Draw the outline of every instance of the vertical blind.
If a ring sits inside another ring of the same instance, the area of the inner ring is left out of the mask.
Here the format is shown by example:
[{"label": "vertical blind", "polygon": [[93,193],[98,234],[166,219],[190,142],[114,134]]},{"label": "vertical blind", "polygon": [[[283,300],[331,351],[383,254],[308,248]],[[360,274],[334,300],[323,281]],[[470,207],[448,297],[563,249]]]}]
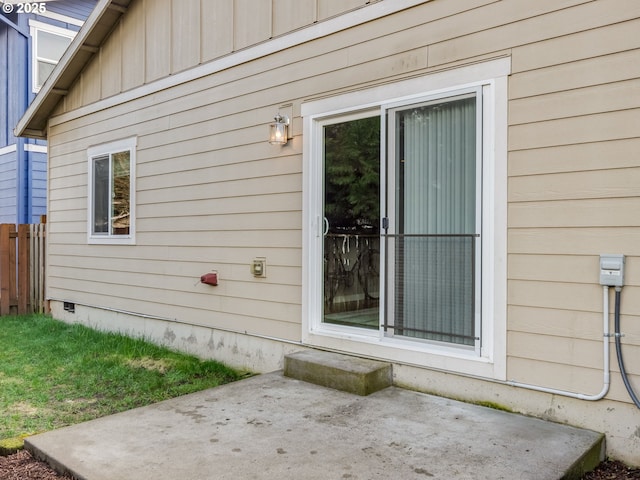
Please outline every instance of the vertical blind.
[{"label": "vertical blind", "polygon": [[397,195],[396,202],[398,229],[391,251],[395,253],[393,269],[395,273],[394,331],[398,335],[468,345],[473,345],[476,334],[474,314],[475,282],[475,250],[478,237],[476,223],[476,96],[469,96],[445,101],[415,106],[395,112],[396,160]]}]

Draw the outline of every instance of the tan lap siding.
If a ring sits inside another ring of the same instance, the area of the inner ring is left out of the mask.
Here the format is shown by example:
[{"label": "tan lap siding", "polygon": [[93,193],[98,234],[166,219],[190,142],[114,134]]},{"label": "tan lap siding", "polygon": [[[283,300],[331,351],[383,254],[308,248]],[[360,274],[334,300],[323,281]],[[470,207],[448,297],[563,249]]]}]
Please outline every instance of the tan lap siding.
[{"label": "tan lap siding", "polygon": [[[51,296],[63,298],[78,294],[78,300],[252,333],[292,339],[300,339],[301,268],[302,152],[300,105],[307,100],[497,56],[510,55],[514,71],[509,81],[508,247],[508,377],[517,381],[596,394],[601,386],[601,288],[597,281],[599,253],[627,254],[627,285],[622,292],[625,353],[636,383],[640,353],[638,301],[640,233],[637,216],[640,179],[638,125],[640,121],[640,38],[637,34],[640,3],[635,0],[447,1],[434,1],[163,90],[77,118],[61,119],[52,127],[51,216],[60,220],[51,235]],[[86,246],[86,147],[136,134],[138,138],[137,246]],[[196,61],[194,32],[169,48],[144,53],[172,11],[141,12],[139,1],[109,41],[133,45],[120,51],[121,61],[135,65],[121,71],[123,91],[181,69]],[[199,45],[201,62],[273,35],[302,25],[291,14],[266,22],[264,15],[250,32],[234,22],[203,30]],[[75,106],[117,90],[117,70],[105,71],[120,57],[115,46],[105,47],[100,68],[90,66],[66,102]],[[284,148],[266,145],[267,124],[282,104],[292,104],[294,140]],[[339,6],[352,9],[363,2],[330,2],[317,2],[315,12],[304,3],[304,21],[320,20]],[[254,256],[267,256],[267,279],[252,279],[247,266]],[[220,287],[203,287],[196,282],[199,275],[215,267],[222,274]],[[202,23],[211,27],[219,16],[201,1]],[[179,14],[194,28],[198,2]],[[610,397],[628,401],[617,376]],[[227,0],[216,4],[226,11],[251,2]],[[135,27],[158,17],[142,36]],[[275,11],[291,3],[281,1]],[[97,78],[98,87],[86,81]]]},{"label": "tan lap siding", "polygon": [[[510,81],[509,194],[509,351],[508,377],[521,381],[589,394],[598,393],[602,386],[602,291],[599,285],[599,254],[620,253],[627,255],[626,285],[623,290],[622,314],[626,364],[634,382],[638,383],[640,352],[640,304],[635,299],[640,291],[640,274],[636,274],[640,253],[640,166],[636,152],[640,144],[637,126],[640,122],[640,39],[635,33],[640,25],[638,19],[621,21],[631,13],[640,17],[639,4],[631,2],[596,2],[579,10],[593,15],[575,16],[570,26],[582,25],[583,31],[521,46],[513,50],[512,63],[514,71]],[[630,401],[619,376],[612,349],[612,386],[608,398]]]}]

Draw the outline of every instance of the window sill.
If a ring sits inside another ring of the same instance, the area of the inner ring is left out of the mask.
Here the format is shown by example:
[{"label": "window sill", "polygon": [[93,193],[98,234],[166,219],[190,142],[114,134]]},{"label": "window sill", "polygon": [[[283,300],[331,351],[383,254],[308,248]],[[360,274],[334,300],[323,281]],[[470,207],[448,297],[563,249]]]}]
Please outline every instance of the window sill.
[{"label": "window sill", "polygon": [[107,245],[135,245],[135,237],[130,235],[126,236],[114,237],[115,236],[107,237],[99,237],[89,236],[87,242],[88,244]]}]

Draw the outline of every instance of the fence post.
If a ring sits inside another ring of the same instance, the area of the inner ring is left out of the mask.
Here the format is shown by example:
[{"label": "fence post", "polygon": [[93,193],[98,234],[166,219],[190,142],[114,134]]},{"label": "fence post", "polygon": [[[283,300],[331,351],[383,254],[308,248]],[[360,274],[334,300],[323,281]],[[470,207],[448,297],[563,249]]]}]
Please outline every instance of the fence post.
[{"label": "fence post", "polygon": [[46,225],[42,223],[40,224],[30,224],[30,231],[30,293],[31,312],[44,313],[48,313],[47,307],[44,294],[45,286],[44,277],[45,245],[44,245],[46,230]]},{"label": "fence post", "polygon": [[25,314],[30,313],[29,309],[30,299],[30,272],[29,259],[30,243],[29,239],[30,233],[28,224],[22,224],[18,226],[18,284],[17,286],[18,314]]},{"label": "fence post", "polygon": [[0,315],[6,315],[10,314],[11,304],[11,257],[11,232],[15,230],[15,226],[10,224],[1,224],[0,227]]}]

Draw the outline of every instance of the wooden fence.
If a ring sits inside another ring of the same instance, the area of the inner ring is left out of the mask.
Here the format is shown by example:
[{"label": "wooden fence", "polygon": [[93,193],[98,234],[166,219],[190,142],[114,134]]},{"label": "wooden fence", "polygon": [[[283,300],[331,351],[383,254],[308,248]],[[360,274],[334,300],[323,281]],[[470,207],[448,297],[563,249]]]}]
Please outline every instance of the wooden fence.
[{"label": "wooden fence", "polygon": [[44,295],[45,249],[46,223],[25,225],[0,224],[0,315],[15,314],[42,313],[47,311],[47,303]]}]

